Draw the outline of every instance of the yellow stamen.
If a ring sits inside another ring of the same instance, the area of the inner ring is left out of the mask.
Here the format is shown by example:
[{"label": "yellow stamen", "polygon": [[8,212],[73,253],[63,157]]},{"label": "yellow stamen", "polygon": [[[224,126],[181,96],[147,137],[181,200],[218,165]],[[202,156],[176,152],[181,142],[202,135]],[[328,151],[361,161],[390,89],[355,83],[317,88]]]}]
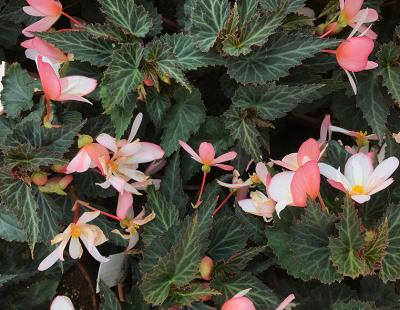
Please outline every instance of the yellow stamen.
[{"label": "yellow stamen", "polygon": [[365,190],[362,185],[354,185],[352,188],[352,193],[355,194],[360,195],[365,194]]},{"label": "yellow stamen", "polygon": [[113,172],[119,171],[118,170],[118,165],[115,161],[111,161],[110,159],[109,165],[112,171]]},{"label": "yellow stamen", "polygon": [[132,234],[137,233],[137,229],[141,228],[140,227],[140,226],[134,223],[133,223],[129,225],[129,232]]},{"label": "yellow stamen", "polygon": [[73,224],[72,223],[71,230],[71,236],[77,238],[80,236],[81,232],[81,231],[78,226],[79,225]]},{"label": "yellow stamen", "polygon": [[368,139],[366,139],[367,134],[368,135],[367,131],[358,131],[355,136],[357,145],[360,148],[367,145],[368,143]]},{"label": "yellow stamen", "polygon": [[261,182],[261,181],[257,174],[255,173],[253,173],[250,177],[251,181],[255,184],[260,184]]}]

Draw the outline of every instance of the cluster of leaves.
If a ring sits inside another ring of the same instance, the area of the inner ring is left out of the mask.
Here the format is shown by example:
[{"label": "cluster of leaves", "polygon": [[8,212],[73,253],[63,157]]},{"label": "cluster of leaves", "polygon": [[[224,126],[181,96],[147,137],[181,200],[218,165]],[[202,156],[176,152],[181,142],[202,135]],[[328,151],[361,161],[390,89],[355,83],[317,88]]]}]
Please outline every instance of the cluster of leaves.
[{"label": "cluster of leaves", "polygon": [[[43,104],[39,81],[32,77],[33,65],[26,61],[18,45],[23,24],[30,24],[34,19],[22,13],[25,0],[0,0],[0,58],[8,62],[1,99],[6,115],[0,116],[0,227],[1,248],[0,292],[17,291],[6,295],[4,304],[18,308],[29,297],[29,307],[42,306],[53,296],[62,275],[59,266],[40,276],[35,270],[40,259],[51,250],[50,240],[71,221],[73,197],[69,190],[66,196],[42,193],[29,180],[31,173],[40,170],[57,177],[51,166],[66,164],[77,151],[75,140],[78,134],[96,135],[105,132],[120,138],[125,136],[135,114],[140,111],[144,113],[144,122],[139,135],[147,141],[159,142],[169,163],[161,175],[161,191],[150,188],[145,196],[146,209],[154,211],[157,217],[143,228],[139,250],[129,256],[127,295],[126,309],[150,309],[156,305],[166,308],[178,305],[185,309],[212,309],[211,305],[219,306],[242,289],[253,288],[248,295],[259,309],[274,309],[281,298],[293,292],[299,309],[394,309],[400,302],[393,283],[400,279],[399,235],[400,231],[400,186],[396,184],[361,207],[354,206],[347,198],[326,187],[322,193],[331,213],[324,213],[316,203],[310,203],[306,209],[288,208],[270,224],[244,212],[231,200],[215,218],[211,217],[219,197],[227,194],[214,181],[207,185],[201,207],[195,210],[189,205],[197,193],[185,189],[199,184],[200,166],[179,153],[179,139],[195,147],[203,141],[212,142],[218,153],[234,148],[239,154],[234,164],[243,174],[250,159],[258,160],[294,151],[297,145],[280,141],[291,131],[290,139],[300,141],[316,131],[305,121],[316,124],[324,113],[330,113],[345,129],[373,131],[386,140],[386,155],[400,157],[400,148],[390,135],[398,130],[398,104],[400,100],[400,28],[392,29],[400,14],[382,23],[382,29],[393,37],[379,36],[377,58],[379,69],[359,74],[359,94],[354,96],[337,66],[335,58],[320,51],[338,46],[339,39],[321,39],[315,36],[311,18],[298,14],[306,1],[248,0],[199,0],[173,1],[172,11],[170,1],[97,0],[61,1],[75,14],[89,22],[77,31],[53,31],[35,34],[64,51],[74,55],[74,61],[64,65],[61,72],[96,78],[99,82],[98,90],[90,95],[94,106],[69,102],[53,105],[54,122],[62,127],[49,129],[42,126]],[[115,211],[115,191],[102,189],[94,184],[103,180],[97,173],[75,174],[72,185],[75,195],[111,212]],[[103,247],[107,255],[123,250],[125,243],[110,231],[118,225],[100,217],[95,223],[103,229],[112,245]],[[336,167],[343,167],[347,155],[342,146],[334,142],[329,145],[327,162]],[[198,271],[200,261],[206,254],[216,262],[211,282],[202,281]],[[112,291],[102,284],[101,308],[117,310],[121,307]],[[382,1],[368,1],[369,7],[379,8]],[[337,1],[331,1],[322,14],[337,6]],[[308,1],[309,6],[317,8],[317,1]]]}]

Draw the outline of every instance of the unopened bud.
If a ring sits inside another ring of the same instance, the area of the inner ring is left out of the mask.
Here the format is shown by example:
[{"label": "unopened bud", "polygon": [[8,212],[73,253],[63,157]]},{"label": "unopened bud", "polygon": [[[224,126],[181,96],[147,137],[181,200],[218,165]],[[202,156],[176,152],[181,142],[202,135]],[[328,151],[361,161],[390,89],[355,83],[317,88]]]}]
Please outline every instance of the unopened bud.
[{"label": "unopened bud", "polygon": [[31,179],[32,183],[38,186],[42,186],[46,184],[48,180],[48,174],[44,172],[40,171],[36,172],[33,172],[31,176]]},{"label": "unopened bud", "polygon": [[211,276],[213,271],[214,265],[214,261],[208,256],[204,256],[201,261],[200,266],[199,268],[202,279],[207,280],[207,281],[211,280]]},{"label": "unopened bud", "polygon": [[159,76],[162,81],[167,84],[171,84],[171,82],[170,77],[166,74],[162,75]]},{"label": "unopened bud", "polygon": [[66,167],[68,166],[64,165],[55,164],[51,166],[52,171],[59,173],[65,173],[66,171]]},{"label": "unopened bud", "polygon": [[39,186],[38,188],[41,192],[48,193],[54,193],[60,195],[66,195],[65,191],[64,191],[71,182],[72,182],[73,178],[71,175],[67,175],[63,177],[56,177],[49,179],[47,183],[43,186]]},{"label": "unopened bud", "polygon": [[79,135],[78,142],[77,141],[78,147],[79,148],[81,148],[89,144],[93,143],[94,140],[93,139],[90,135]]},{"label": "unopened bud", "polygon": [[204,164],[203,166],[202,164],[202,171],[206,173],[209,173],[211,171],[211,167],[208,165]]},{"label": "unopened bud", "polygon": [[148,78],[145,78],[143,81],[144,84],[149,87],[152,87],[154,84],[153,80]]}]

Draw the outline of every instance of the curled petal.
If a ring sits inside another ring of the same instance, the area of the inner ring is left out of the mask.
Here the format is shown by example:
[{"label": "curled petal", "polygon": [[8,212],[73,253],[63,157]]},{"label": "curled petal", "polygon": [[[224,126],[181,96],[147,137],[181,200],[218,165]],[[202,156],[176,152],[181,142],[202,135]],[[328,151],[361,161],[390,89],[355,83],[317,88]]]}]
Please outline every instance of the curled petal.
[{"label": "curled petal", "polygon": [[94,258],[98,261],[101,262],[108,262],[109,260],[109,259],[101,255],[95,246],[91,246],[86,236],[82,235],[81,234],[80,238],[84,244],[88,251],[92,256]]},{"label": "curled petal", "polygon": [[367,66],[369,56],[374,48],[374,41],[366,36],[361,37],[353,37],[341,43],[337,49],[336,53],[336,57],[339,64],[343,69],[352,72],[357,72],[365,70]]},{"label": "curled petal", "polygon": [[91,159],[89,155],[85,150],[86,149],[81,149],[73,159],[71,160],[66,169],[66,173],[68,174],[76,172],[83,172],[88,170],[90,166],[91,162]]},{"label": "curled petal", "polygon": [[[53,45],[45,41],[38,37],[33,37],[35,38],[31,39],[25,41],[21,43],[21,46],[25,48],[30,49],[37,51],[41,55],[58,61],[59,62],[64,62],[68,60],[67,56],[64,52],[57,48]],[[35,60],[35,58],[32,59]]]},{"label": "curled petal", "polygon": [[307,197],[309,197],[313,200],[315,200],[319,194],[320,184],[320,173],[317,162],[314,160],[309,161],[297,170],[294,175],[291,184],[291,191],[293,199],[294,205],[300,207],[305,207],[307,202]]},{"label": "curled petal", "polygon": [[133,204],[133,198],[132,193],[125,191],[121,193],[119,193],[118,200],[117,208],[116,213],[119,218],[123,219],[125,218],[127,214],[129,209]]},{"label": "curled petal", "polygon": [[53,100],[58,100],[61,93],[61,86],[60,81],[56,73],[51,65],[41,56],[37,57],[37,66],[42,86],[44,92],[46,97]]},{"label": "curled petal", "polygon": [[311,138],[310,138],[301,145],[297,154],[297,160],[298,166],[300,166],[311,160],[317,161],[319,160],[320,152],[320,147],[318,143],[315,139]]}]

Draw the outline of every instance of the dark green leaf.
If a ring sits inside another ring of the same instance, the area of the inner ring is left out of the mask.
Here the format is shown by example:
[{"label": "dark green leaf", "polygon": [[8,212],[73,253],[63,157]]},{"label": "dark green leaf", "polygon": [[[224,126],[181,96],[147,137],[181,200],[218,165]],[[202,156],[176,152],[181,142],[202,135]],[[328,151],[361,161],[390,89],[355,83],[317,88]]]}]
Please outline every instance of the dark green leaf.
[{"label": "dark green leaf", "polygon": [[371,310],[375,309],[375,307],[372,303],[362,302],[361,301],[352,299],[351,301],[345,302],[341,301],[334,304],[332,309],[335,310]]},{"label": "dark green leaf", "polygon": [[119,310],[122,308],[121,307],[115,294],[103,281],[100,281],[100,310]]},{"label": "dark green leaf", "polygon": [[27,241],[26,234],[22,227],[22,226],[18,221],[15,215],[7,213],[2,209],[0,211],[0,238],[10,242],[13,241],[21,242],[25,242]]},{"label": "dark green leaf", "polygon": [[136,92],[131,91],[124,99],[121,104],[113,107],[110,111],[110,117],[115,128],[115,136],[118,140],[123,136],[126,130],[130,126],[133,115],[133,111],[135,110],[137,103],[136,99],[137,95]]},{"label": "dark green leaf", "polygon": [[153,88],[152,88],[147,91],[147,97],[146,108],[150,118],[153,122],[156,128],[162,127],[162,122],[171,104],[170,99],[167,95],[162,94],[158,92]]},{"label": "dark green leaf", "polygon": [[400,56],[400,47],[396,45],[392,42],[388,42],[390,43],[383,44],[377,54],[378,62],[379,60],[379,73],[383,75],[383,84],[388,90],[394,100],[398,103],[400,103],[400,67],[396,64],[398,59]]}]

